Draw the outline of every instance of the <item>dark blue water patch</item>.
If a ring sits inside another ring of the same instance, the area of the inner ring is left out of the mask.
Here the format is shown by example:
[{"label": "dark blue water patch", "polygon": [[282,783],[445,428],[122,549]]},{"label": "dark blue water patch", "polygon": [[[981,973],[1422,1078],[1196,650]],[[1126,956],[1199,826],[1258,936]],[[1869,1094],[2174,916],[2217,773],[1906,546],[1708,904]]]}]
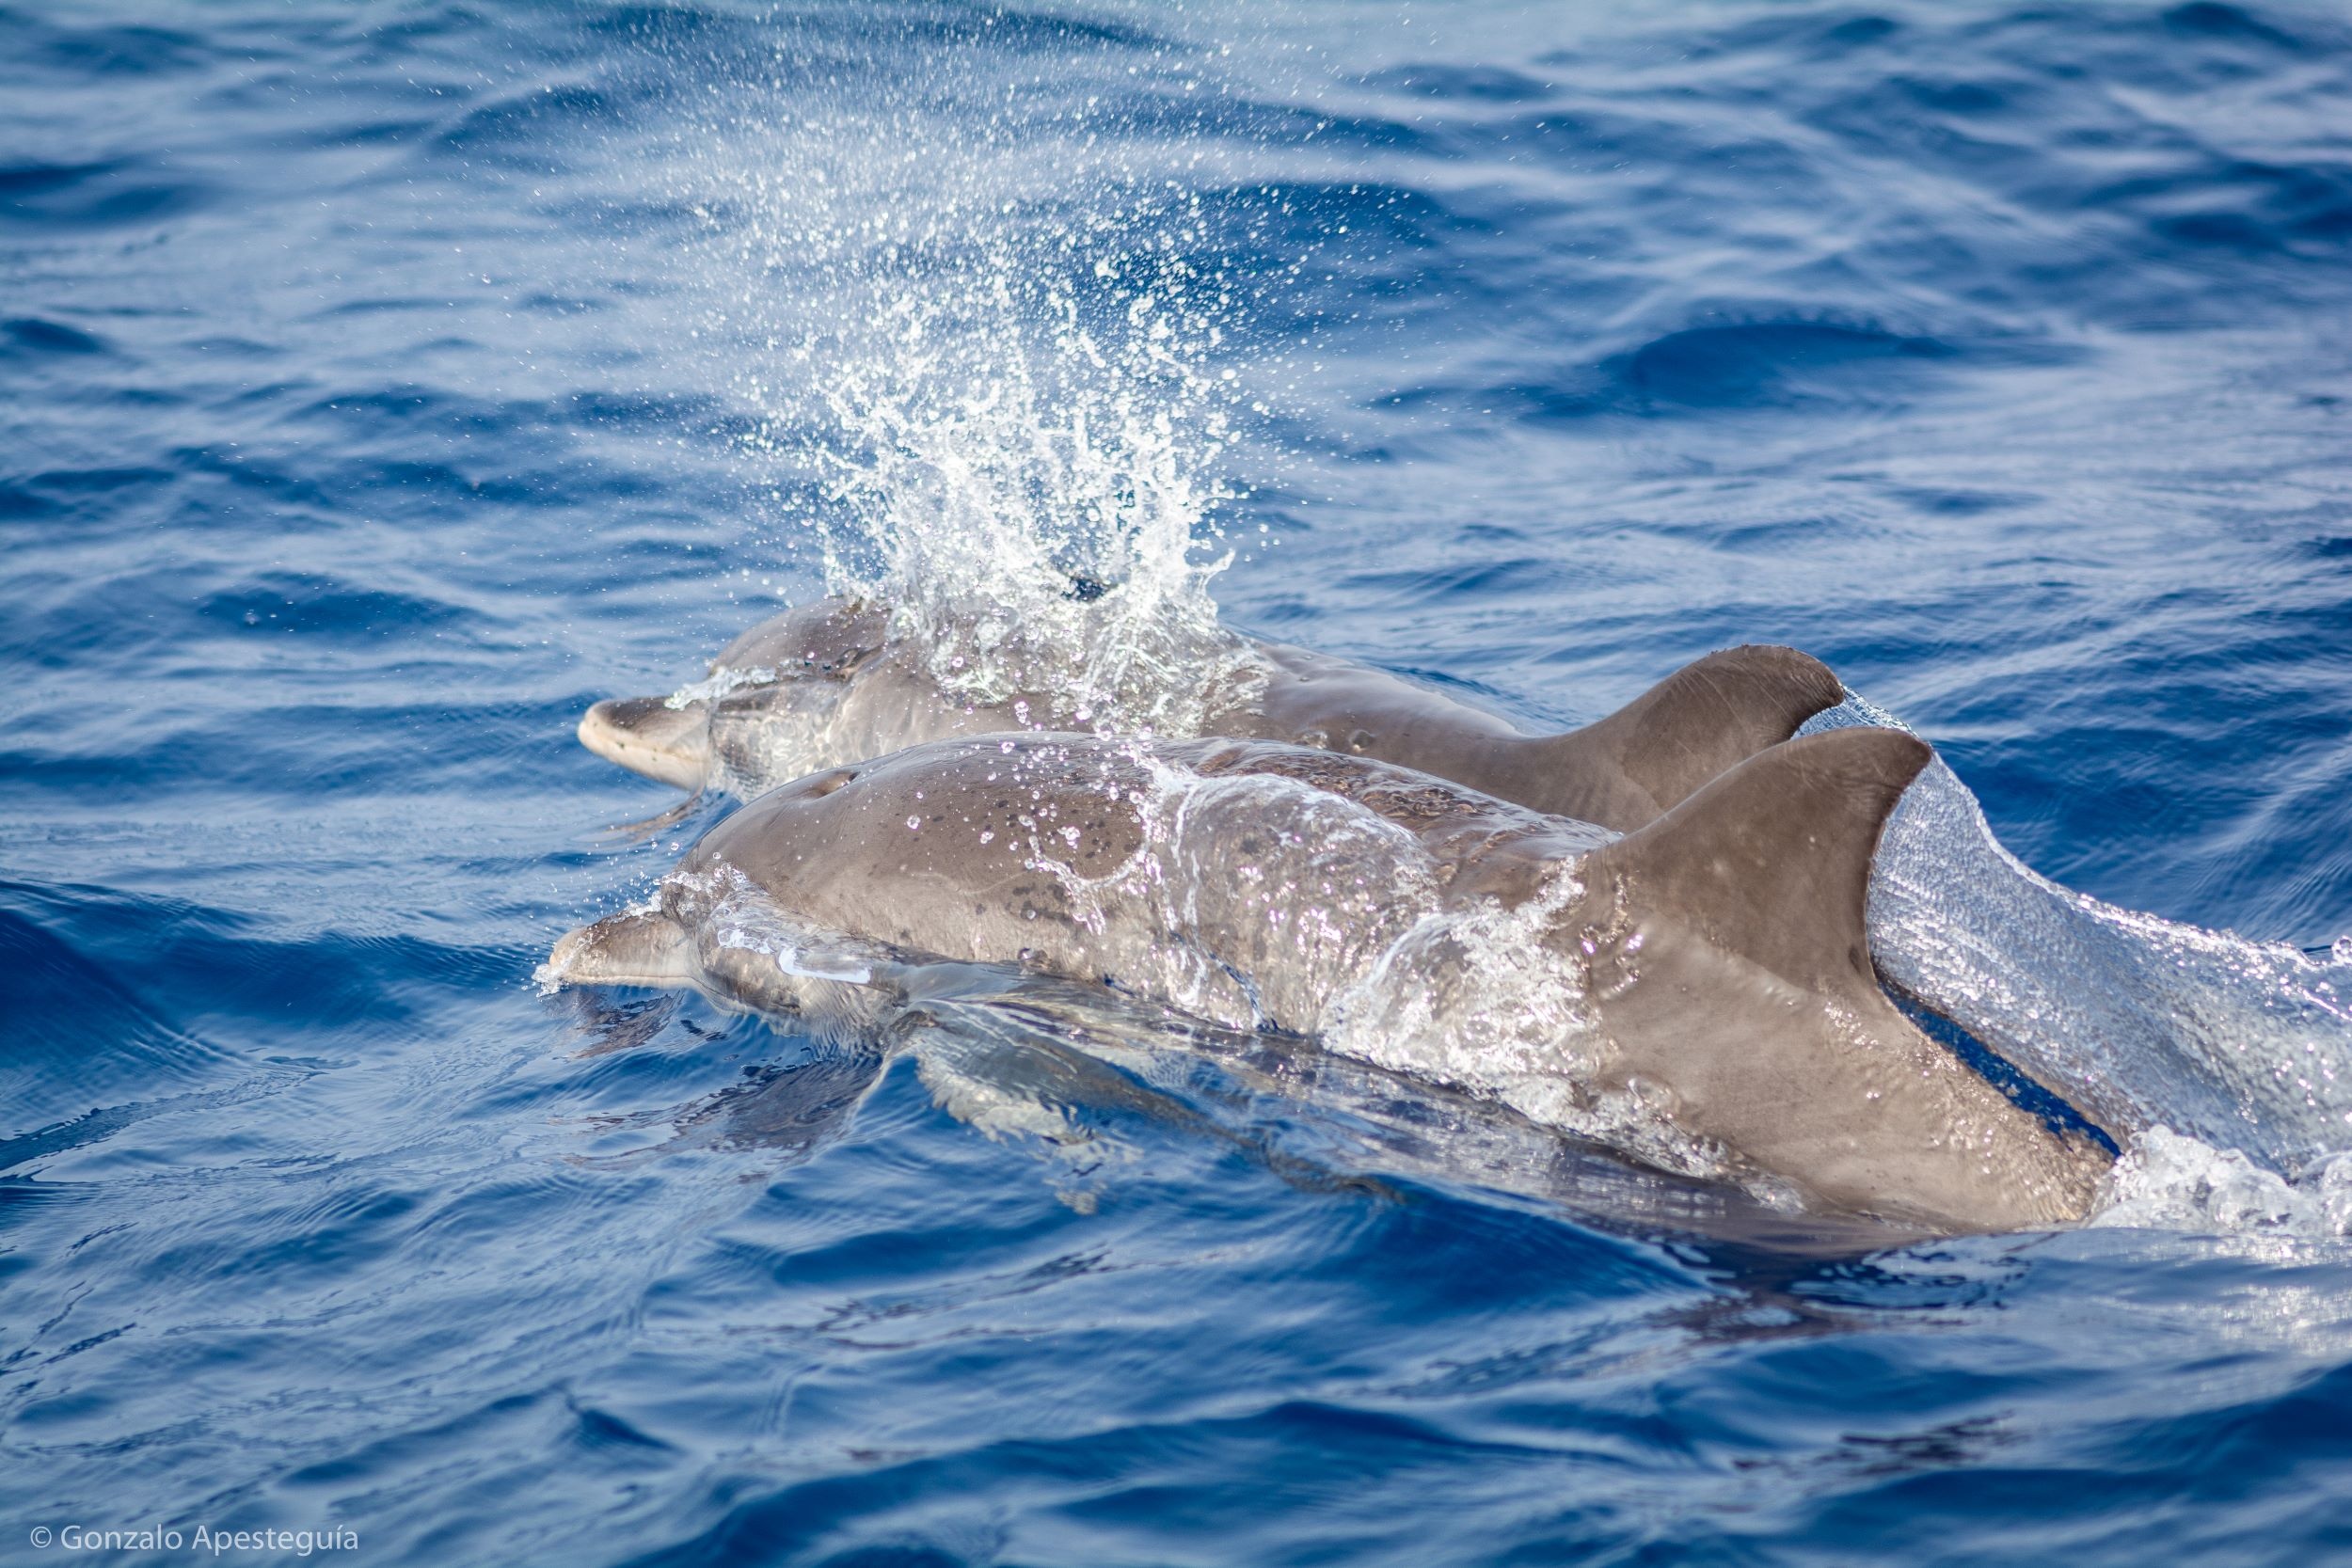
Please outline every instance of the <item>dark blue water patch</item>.
[{"label": "dark blue water patch", "polygon": [[1994,379],[2077,365],[2086,355],[2069,343],[2027,338],[1913,333],[1875,324],[1767,312],[1756,319],[1723,320],[1713,312],[1594,361],[1544,366],[1545,379],[1485,385],[1422,385],[1386,395],[1374,405],[1437,418],[1458,429],[1506,420],[1542,424],[1620,419],[1716,419],[1767,413],[1820,418],[1897,410],[1981,394]]},{"label": "dark blue water patch", "polygon": [[2226,1412],[2206,1411],[2179,1422],[2144,1446],[2095,1431],[2088,1435],[2076,1463],[2096,1466],[2103,1479],[2095,1501],[2061,1482],[2059,1470],[2017,1461],[2015,1438],[1992,1416],[1979,1451],[1961,1466],[1933,1463],[1858,1472],[1850,1485],[1831,1487],[1756,1544],[1809,1538],[1838,1542],[1843,1550],[1824,1560],[1867,1562],[1911,1540],[1921,1527],[1947,1528],[1978,1513],[1988,1492],[2000,1495],[2011,1521],[1999,1538],[2021,1548],[2058,1528],[2117,1560],[2134,1550],[2158,1555],[2232,1553],[2245,1544],[2207,1525],[2223,1501],[2261,1508],[2277,1519],[2280,1529],[2336,1548],[2352,1540],[2352,1524],[2341,1500],[2312,1492],[2308,1474],[2344,1452],[2344,1425],[2328,1415],[2329,1397],[2341,1398],[2342,1372],[2316,1376],[2306,1388]]},{"label": "dark blue water patch", "polygon": [[1525,102],[1543,98],[1549,89],[1544,82],[1504,67],[1448,65],[1434,62],[1391,68],[1365,77],[1365,86],[1433,98],[1498,103]]},{"label": "dark blue water patch", "polygon": [[2161,20],[2167,29],[2186,37],[2229,39],[2290,53],[2306,48],[2305,41],[2237,7],[2210,0],[2196,0],[2166,10]]},{"label": "dark blue water patch", "polygon": [[44,518],[56,515],[65,509],[57,502],[25,488],[0,483],[0,521],[14,522]]},{"label": "dark blue water patch", "polygon": [[1570,578],[1557,563],[1532,558],[1494,560],[1451,571],[1391,573],[1370,572],[1353,574],[1349,586],[1387,591],[1405,600],[1439,600],[1460,594],[1486,593],[1506,584],[1514,594],[1537,594],[1565,587]]},{"label": "dark blue water patch", "polygon": [[[740,436],[757,428],[754,416],[710,394],[668,395],[582,388],[555,402],[501,401],[468,396],[445,386],[415,385],[338,392],[306,402],[294,414],[299,422],[330,432],[343,450],[358,442],[437,443],[429,450],[443,467],[463,454],[453,442],[489,438],[501,443],[558,437],[567,432],[618,433],[635,431]],[[189,466],[234,472],[230,455],[207,449],[188,449],[179,455]],[[642,477],[624,468],[605,468],[601,482],[616,485],[644,483]]]},{"label": "dark blue water patch", "polygon": [[1970,489],[1897,489],[1890,494],[1919,511],[1942,516],[1965,517],[2028,507],[2037,503],[2042,498],[2026,494]]},{"label": "dark blue water patch", "polygon": [[[459,649],[496,641],[495,627],[439,584],[430,594],[393,587],[359,587],[312,573],[277,572],[245,579],[215,564],[171,573],[143,572],[110,584],[94,584],[80,574],[86,552],[77,550],[54,558],[38,577],[28,572],[29,601],[9,642],[17,656],[33,664],[63,667],[98,655],[124,679],[153,678],[158,661],[182,676],[246,659],[224,647],[196,654],[204,632],[288,635],[317,651],[389,640],[406,646],[421,668]],[[144,519],[144,509],[125,518],[110,508],[109,518],[134,524]],[[132,717],[117,704],[111,716]]]},{"label": "dark blue water patch", "polygon": [[168,1081],[262,1048],[318,1037],[320,1019],[331,1019],[349,1041],[399,1037],[452,990],[517,985],[536,955],[532,945],[484,948],[416,935],[366,930],[360,922],[380,911],[355,911],[350,927],[330,928],[294,917],[281,923],[155,896],[0,883],[0,905],[28,979],[15,1031],[34,1047],[17,1062],[28,1073],[74,1077],[85,1069],[80,1053],[32,1031],[34,1013],[51,1022],[78,1018],[77,1035],[120,1042],[141,1071],[151,1066]]},{"label": "dark blue water patch", "polygon": [[11,979],[0,991],[0,1033],[8,1042],[0,1075],[5,1077],[3,1133],[18,1137],[118,1097],[146,1098],[184,1087],[213,1069],[221,1053],[173,1025],[143,999],[130,976],[151,984],[156,976],[143,966],[124,969],[82,950],[15,909],[0,908],[0,959]]},{"label": "dark blue water patch", "polygon": [[109,346],[96,335],[63,323],[36,318],[16,318],[0,323],[0,338],[5,338],[5,344],[0,344],[0,356],[96,356],[109,353]]},{"label": "dark blue water patch", "polygon": [[[467,620],[465,612],[453,605],[375,590],[354,588],[313,576],[275,573],[199,599],[194,609],[199,616],[226,623],[332,639],[411,633],[420,628],[451,626]],[[384,476],[396,487],[400,478],[389,474]]]},{"label": "dark blue water patch", "polygon": [[1976,1072],[1993,1084],[2013,1103],[2037,1117],[2055,1133],[2090,1139],[2112,1157],[2122,1152],[2113,1136],[2089,1119],[2061,1095],[2036,1081],[1956,1022],[1907,994],[1889,988],[1886,993],[1909,1020]]},{"label": "dark blue water patch", "polygon": [[549,84],[469,110],[437,138],[443,147],[476,157],[523,149],[516,160],[525,166],[538,167],[546,158],[547,136],[608,124],[619,118],[623,103],[612,95],[590,87]]},{"label": "dark blue water patch", "polygon": [[0,25],[11,36],[12,74],[38,79],[50,72],[102,78],[177,74],[207,64],[215,54],[201,34],[138,25],[70,26],[12,8],[0,10]]},{"label": "dark blue water patch", "polygon": [[1702,406],[1742,405],[1800,398],[1844,368],[1879,362],[1931,362],[1954,358],[1958,351],[1936,339],[1892,333],[1875,328],[1798,322],[1695,326],[1657,339],[1616,361],[1603,364],[1637,395],[1656,401]]},{"label": "dark blue water patch", "polygon": [[111,497],[124,491],[162,487],[172,483],[177,476],[167,469],[132,466],[96,468],[58,468],[29,473],[21,481],[27,489],[56,495],[78,497]]},{"label": "dark blue water patch", "polygon": [[72,165],[21,165],[0,169],[0,222],[42,231],[111,230],[161,223],[185,215],[204,205],[215,194],[211,183],[176,169],[166,178],[164,165],[123,159]]}]

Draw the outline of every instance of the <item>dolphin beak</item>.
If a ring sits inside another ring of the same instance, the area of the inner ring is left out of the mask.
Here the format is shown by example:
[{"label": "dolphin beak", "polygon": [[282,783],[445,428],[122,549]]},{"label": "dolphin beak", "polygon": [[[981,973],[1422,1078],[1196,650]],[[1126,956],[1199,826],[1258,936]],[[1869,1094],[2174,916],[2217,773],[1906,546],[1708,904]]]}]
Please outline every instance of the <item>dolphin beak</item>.
[{"label": "dolphin beak", "polygon": [[687,932],[670,918],[655,911],[639,911],[617,915],[568,932],[556,942],[548,960],[534,972],[534,978],[547,989],[569,985],[619,984],[659,987],[687,983],[693,973],[691,942]]},{"label": "dolphin beak", "polygon": [[673,709],[662,697],[612,698],[596,703],[579,723],[577,734],[581,743],[596,754],[642,775],[686,789],[700,789],[706,783],[709,759],[708,705],[698,701]]}]

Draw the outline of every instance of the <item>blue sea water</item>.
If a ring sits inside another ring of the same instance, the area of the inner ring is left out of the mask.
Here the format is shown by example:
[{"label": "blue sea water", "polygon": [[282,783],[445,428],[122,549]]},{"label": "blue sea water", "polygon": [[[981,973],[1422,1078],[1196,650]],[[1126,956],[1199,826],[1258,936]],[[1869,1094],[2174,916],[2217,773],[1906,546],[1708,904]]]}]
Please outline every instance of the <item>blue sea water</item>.
[{"label": "blue sea water", "polygon": [[[2352,22],[2325,5],[1728,4],[557,5],[48,2],[0,13],[0,1562],[53,1561],[67,1528],[350,1531],[326,1558],[382,1563],[2279,1562],[2352,1557],[2352,1254],[2341,1239],[2257,1227],[2106,1227],[1927,1243],[1777,1213],[1282,1041],[1115,1038],[1000,1017],[913,1047],[818,1041],[677,997],[539,993],[529,975],[553,935],[639,893],[718,806],[649,834],[608,832],[675,802],[572,743],[587,702],[690,681],[722,641],[867,553],[993,509],[1181,524],[1234,559],[1212,588],[1232,623],[1451,686],[1535,726],[1592,719],[1707,648],[1752,639],[1802,645],[1934,741],[2026,862],[2111,903],[2316,950],[2352,927]],[[1075,411],[1101,463],[1037,467],[1011,449]],[[72,1553],[111,1562],[184,1561],[187,1546]]]}]

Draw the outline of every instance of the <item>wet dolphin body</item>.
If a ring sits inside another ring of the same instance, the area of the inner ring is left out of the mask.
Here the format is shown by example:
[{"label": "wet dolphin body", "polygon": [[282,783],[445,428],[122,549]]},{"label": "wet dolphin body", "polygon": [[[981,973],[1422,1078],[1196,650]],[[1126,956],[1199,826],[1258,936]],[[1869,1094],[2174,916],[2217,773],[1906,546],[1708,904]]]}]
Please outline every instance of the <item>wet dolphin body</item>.
[{"label": "wet dolphin body", "polygon": [[[2160,1124],[2296,1174],[2345,1145],[2352,1123],[2352,966],[2114,909],[2049,883],[2003,850],[1966,787],[1939,762],[1906,794],[1872,871],[1870,949],[1886,982],[1975,1035],[2121,1142]],[[1851,723],[1902,726],[1847,693],[1824,666],[1789,649],[1751,647],[1708,656],[1589,728],[1556,736],[1524,736],[1495,717],[1404,680],[1295,648],[1249,643],[1265,671],[1262,688],[1224,692],[1197,732],[1280,739],[1397,761],[1518,803],[1629,832],[1653,819],[1723,770],[1795,733]],[[721,652],[714,698],[679,704],[646,698],[598,704],[580,724],[581,737],[605,755],[675,783],[741,793],[938,736],[1025,727],[1012,705],[957,706],[907,651],[889,642],[886,612],[828,599],[762,623]],[[727,689],[750,667],[755,684]]]},{"label": "wet dolphin body", "polygon": [[[1377,670],[1288,645],[1249,641],[1262,677],[1212,691],[1198,734],[1283,741],[1389,761],[1452,780],[1514,803],[1624,832],[1642,827],[1738,762],[1790,736],[1804,721],[1844,700],[1843,686],[1820,662],[1788,647],[1751,645],[1707,655],[1595,724],[1558,736],[1526,736],[1498,717]],[[578,726],[580,740],[598,754],[647,776],[689,789],[711,788],[748,799],[787,781],[952,736],[1036,729],[1026,716],[1054,711],[1041,700],[964,703],[947,694],[916,657],[889,641],[887,611],[831,597],[771,619],[734,640],[714,659],[708,695],[612,699],[596,704]]]},{"label": "wet dolphin body", "polygon": [[[1228,740],[1139,743],[1038,734],[935,742],[778,787],[713,829],[661,887],[657,906],[570,932],[542,972],[554,982],[690,985],[749,1006],[787,1011],[882,997],[935,959],[993,963],[1108,984],[1219,1023],[1343,1037],[1362,1012],[1422,1009],[1412,1027],[1458,1050],[1494,1026],[1492,983],[1452,918],[1520,920],[1536,988],[1511,1000],[1514,1015],[1568,1021],[1527,1051],[1577,1094],[1635,1096],[1739,1169],[1792,1183],[1821,1204],[1951,1230],[2016,1228],[2081,1216],[2108,1161],[2091,1142],[2051,1130],[1920,1033],[1878,989],[1862,929],[1870,861],[1885,816],[1931,754],[1914,736],[1851,728],[1773,745],[1623,839],[1382,762],[1274,743]],[[1469,1083],[1457,1058],[1438,1049],[1427,1075]],[[845,934],[867,946],[833,950],[811,930]]]}]

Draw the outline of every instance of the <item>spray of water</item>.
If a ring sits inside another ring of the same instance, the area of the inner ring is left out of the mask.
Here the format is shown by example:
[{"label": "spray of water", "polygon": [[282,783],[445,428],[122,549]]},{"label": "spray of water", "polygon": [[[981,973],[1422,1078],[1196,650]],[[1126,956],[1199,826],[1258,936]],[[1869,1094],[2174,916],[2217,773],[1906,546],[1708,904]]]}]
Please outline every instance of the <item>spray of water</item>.
[{"label": "spray of water", "polygon": [[1227,436],[1227,418],[1197,359],[1219,333],[1182,302],[1182,277],[1130,293],[1125,313],[1107,327],[1087,324],[1073,294],[1003,263],[985,283],[980,323],[938,319],[965,312],[927,302],[898,301],[883,346],[843,354],[842,372],[820,381],[827,412],[848,439],[811,450],[828,505],[817,522],[830,591],[890,604],[892,640],[917,651],[943,689],[989,704],[1026,691],[1048,705],[1041,723],[1190,734],[1210,692],[1239,667],[1242,642],[1219,626],[1208,583],[1232,557],[1201,550],[1218,538],[1213,510],[1227,493],[1211,478]]},{"label": "spray of water", "polygon": [[858,77],[711,128],[709,148],[691,164],[691,200],[707,224],[702,272],[725,280],[700,330],[734,404],[755,412],[738,440],[766,506],[769,544],[818,573],[826,591],[889,607],[891,641],[954,695],[988,704],[1028,693],[1039,726],[1190,734],[1215,687],[1253,677],[1244,644],[1219,626],[1209,586],[1237,547],[1225,535],[1232,448],[1265,406],[1251,386],[1250,309],[1306,260],[1263,277],[1232,265],[1225,238],[1261,197],[1238,184],[1215,140],[1172,147],[1156,117],[1204,85],[1201,52],[1168,39],[1102,43],[1074,40],[1048,75],[1014,80],[978,55],[923,85]]}]

